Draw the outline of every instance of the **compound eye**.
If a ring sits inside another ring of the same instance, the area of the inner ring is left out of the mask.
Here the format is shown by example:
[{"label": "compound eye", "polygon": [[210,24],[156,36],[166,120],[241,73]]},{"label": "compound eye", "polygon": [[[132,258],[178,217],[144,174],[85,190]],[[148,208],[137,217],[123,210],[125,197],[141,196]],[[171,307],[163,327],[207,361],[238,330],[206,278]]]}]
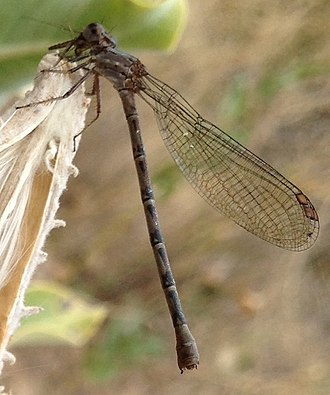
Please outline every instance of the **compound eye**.
[{"label": "compound eye", "polygon": [[101,36],[104,34],[104,30],[100,24],[96,23],[90,23],[85,29],[83,33],[83,36],[87,42],[97,42],[99,41]]}]

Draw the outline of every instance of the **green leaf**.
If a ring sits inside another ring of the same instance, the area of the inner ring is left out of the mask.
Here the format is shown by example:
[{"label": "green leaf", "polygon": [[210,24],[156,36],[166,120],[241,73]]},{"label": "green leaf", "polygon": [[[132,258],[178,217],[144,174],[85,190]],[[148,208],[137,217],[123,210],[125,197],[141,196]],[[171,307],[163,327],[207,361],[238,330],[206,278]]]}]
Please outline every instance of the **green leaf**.
[{"label": "green leaf", "polygon": [[136,317],[135,319],[115,320],[108,324],[100,341],[91,348],[86,356],[85,365],[85,370],[89,378],[96,381],[102,381],[111,379],[127,369],[135,367],[137,364],[141,364],[151,357],[161,357],[165,350],[163,341],[158,337],[147,334],[143,322]]},{"label": "green leaf", "polygon": [[[2,96],[7,91],[14,91],[35,74],[37,64],[41,58],[47,51],[48,46],[71,39],[87,25],[92,22],[101,22],[116,38],[120,47],[131,48],[173,50],[178,42],[185,25],[187,14],[187,0],[164,0],[160,1],[144,0],[70,0],[50,0],[46,1],[38,0],[0,0],[1,17],[0,48],[0,89]],[[73,33],[70,29],[74,29]]]},{"label": "green leaf", "polygon": [[82,346],[92,337],[106,318],[108,313],[104,304],[88,302],[79,295],[68,289],[58,284],[49,282],[34,282],[28,290],[26,294],[25,303],[28,306],[39,306],[44,309],[38,314],[22,320],[21,325],[15,333],[11,341],[11,345],[17,345],[68,344],[72,346]]}]

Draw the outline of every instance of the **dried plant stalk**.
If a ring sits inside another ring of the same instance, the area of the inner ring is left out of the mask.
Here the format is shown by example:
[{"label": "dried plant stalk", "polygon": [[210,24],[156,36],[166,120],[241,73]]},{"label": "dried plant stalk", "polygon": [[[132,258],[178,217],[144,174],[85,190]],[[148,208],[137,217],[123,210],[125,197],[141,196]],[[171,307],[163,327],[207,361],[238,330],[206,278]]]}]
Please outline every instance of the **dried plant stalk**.
[{"label": "dried plant stalk", "polygon": [[[81,74],[68,72],[68,65],[64,62],[58,63],[57,55],[46,55],[40,62],[33,90],[27,93],[23,101],[15,105],[20,106],[30,104],[30,106],[14,110],[8,115],[0,128],[0,373],[5,360],[14,362],[15,358],[7,351],[8,343],[21,318],[40,310],[35,307],[24,307],[24,294],[34,271],[37,265],[46,259],[46,254],[41,251],[46,238],[52,228],[64,225],[64,221],[54,220],[59,206],[59,199],[65,188],[69,175],[78,175],[78,170],[72,164],[80,138],[76,138],[74,151],[74,137],[82,131],[85,125],[85,117],[90,101],[85,97],[83,84],[65,100],[50,100],[42,104],[32,105],[43,100],[59,97],[68,91],[80,78]],[[55,66],[60,72],[47,72],[42,70],[50,70]]]}]

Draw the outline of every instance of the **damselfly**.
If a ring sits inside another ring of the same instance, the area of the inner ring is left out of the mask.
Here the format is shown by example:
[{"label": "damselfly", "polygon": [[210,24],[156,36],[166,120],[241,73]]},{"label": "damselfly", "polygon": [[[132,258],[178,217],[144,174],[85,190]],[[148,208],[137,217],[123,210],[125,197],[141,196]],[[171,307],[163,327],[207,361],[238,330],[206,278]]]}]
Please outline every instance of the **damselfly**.
[{"label": "damselfly", "polygon": [[147,164],[135,102],[135,94],[143,99],[154,111],[162,137],[170,153],[185,176],[201,196],[211,205],[248,231],[273,244],[292,251],[302,251],[312,246],[318,236],[319,222],[317,213],[310,201],[304,193],[269,165],[217,127],[205,119],[176,91],[150,74],[139,59],[118,49],[115,41],[100,24],[92,23],[86,27],[82,33],[72,40],[52,46],[50,50],[60,50],[59,57],[70,62],[77,62],[78,66],[72,67],[71,72],[82,70],[86,73],[62,98],[68,97],[90,76],[94,77],[93,91],[97,96],[97,118],[100,114],[99,87],[99,76],[109,80],[120,96],[127,121],[131,139],[132,147],[149,234],[162,285],[176,332],[178,364],[181,371],[197,367],[199,359],[196,343],[189,330],[181,306],[161,232]]}]

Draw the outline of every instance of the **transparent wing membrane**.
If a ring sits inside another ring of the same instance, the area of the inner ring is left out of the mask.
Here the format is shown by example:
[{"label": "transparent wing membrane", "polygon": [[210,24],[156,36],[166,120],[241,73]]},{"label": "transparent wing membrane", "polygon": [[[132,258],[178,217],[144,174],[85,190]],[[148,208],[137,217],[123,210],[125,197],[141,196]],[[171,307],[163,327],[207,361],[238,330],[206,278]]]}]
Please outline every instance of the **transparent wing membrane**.
[{"label": "transparent wing membrane", "polygon": [[211,205],[245,229],[259,237],[275,245],[290,250],[300,251],[309,248],[316,240],[319,230],[318,216],[310,200],[296,187],[269,165],[233,139],[214,125],[201,117],[180,94],[164,83],[148,74],[142,80],[140,95],[153,109],[157,119],[162,137],[169,151],[184,175],[202,197]]}]

